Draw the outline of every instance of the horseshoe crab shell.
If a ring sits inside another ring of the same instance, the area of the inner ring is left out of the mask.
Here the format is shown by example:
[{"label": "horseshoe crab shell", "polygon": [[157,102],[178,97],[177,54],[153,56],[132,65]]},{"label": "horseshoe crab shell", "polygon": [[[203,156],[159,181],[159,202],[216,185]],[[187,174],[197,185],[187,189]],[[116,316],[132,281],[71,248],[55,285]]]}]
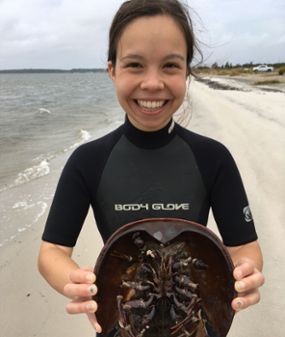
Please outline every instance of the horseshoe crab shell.
[{"label": "horseshoe crab shell", "polygon": [[[231,307],[231,301],[237,295],[234,289],[233,266],[230,256],[220,240],[213,232],[204,226],[186,220],[169,218],[154,218],[141,220],[127,224],[117,230],[107,241],[99,255],[94,269],[98,291],[94,298],[99,305],[95,316],[102,327],[102,333],[105,337],[115,328],[119,328],[119,315],[117,301],[117,296],[122,294],[122,281],[131,265],[138,265],[140,251],[133,241],[134,233],[138,233],[146,243],[162,246],[183,242],[189,254],[207,265],[207,269],[202,270],[191,268],[191,280],[199,286],[199,293],[202,309],[205,314],[208,336],[219,337],[225,337],[229,330],[235,313]],[[205,336],[198,332],[190,336]],[[162,337],[172,336],[170,332]],[[162,320],[168,318],[158,317]],[[147,337],[159,337],[151,335]]]}]

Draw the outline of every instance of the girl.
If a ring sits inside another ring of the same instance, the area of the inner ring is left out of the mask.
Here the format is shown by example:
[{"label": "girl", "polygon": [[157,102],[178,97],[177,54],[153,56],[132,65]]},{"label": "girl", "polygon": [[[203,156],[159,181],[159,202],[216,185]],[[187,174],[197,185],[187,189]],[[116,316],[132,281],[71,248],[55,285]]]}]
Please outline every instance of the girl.
[{"label": "girl", "polygon": [[[79,147],[67,162],[60,179],[44,232],[39,257],[39,270],[48,282],[58,291],[71,299],[67,306],[68,313],[86,313],[98,333],[102,330],[94,315],[97,305],[90,297],[96,293],[95,276],[91,270],[81,269],[70,257],[90,205],[94,211],[97,225],[104,241],[119,227],[131,221],[152,217],[168,217],[183,218],[206,225],[210,207],[213,211],[223,242],[227,246],[235,267],[234,271],[235,285],[238,295],[232,302],[233,309],[238,311],[258,302],[260,297],[258,289],[264,282],[262,272],[262,257],[244,189],[235,163],[227,149],[218,142],[190,132],[173,121],[173,115],[182,104],[186,90],[186,80],[192,71],[191,63],[196,46],[190,18],[186,9],[178,0],[131,0],[123,3],[114,18],[110,31],[108,62],[108,70],[115,87],[119,102],[126,114],[125,124],[102,138]],[[166,204],[171,203],[184,205],[177,210],[170,211],[162,207],[153,207],[154,203]]]}]

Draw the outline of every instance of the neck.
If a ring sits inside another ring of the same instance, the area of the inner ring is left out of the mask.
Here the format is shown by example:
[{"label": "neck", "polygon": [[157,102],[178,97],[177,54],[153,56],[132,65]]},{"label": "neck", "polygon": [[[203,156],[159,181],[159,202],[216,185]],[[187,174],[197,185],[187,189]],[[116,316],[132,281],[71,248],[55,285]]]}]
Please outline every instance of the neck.
[{"label": "neck", "polygon": [[126,115],[125,128],[125,135],[131,142],[140,147],[145,148],[151,149],[161,147],[165,145],[171,141],[175,135],[175,123],[172,118],[165,127],[155,131],[144,131],[137,128],[131,123]]}]

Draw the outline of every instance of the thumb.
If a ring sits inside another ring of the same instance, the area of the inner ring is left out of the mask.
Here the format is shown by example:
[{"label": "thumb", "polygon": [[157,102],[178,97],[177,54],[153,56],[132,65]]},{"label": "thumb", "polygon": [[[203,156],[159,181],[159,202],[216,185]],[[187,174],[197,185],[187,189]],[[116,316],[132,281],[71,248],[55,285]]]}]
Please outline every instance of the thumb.
[{"label": "thumb", "polygon": [[87,313],[87,316],[90,322],[95,329],[95,330],[97,333],[101,333],[102,331],[102,329],[98,322],[96,318],[96,315],[93,313]]}]

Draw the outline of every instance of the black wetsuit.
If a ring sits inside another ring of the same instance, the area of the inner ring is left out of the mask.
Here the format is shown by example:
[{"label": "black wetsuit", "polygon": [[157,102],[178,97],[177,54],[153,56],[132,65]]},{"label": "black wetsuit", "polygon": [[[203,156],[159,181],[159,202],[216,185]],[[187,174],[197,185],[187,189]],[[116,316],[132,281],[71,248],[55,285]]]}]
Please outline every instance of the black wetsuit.
[{"label": "black wetsuit", "polygon": [[90,205],[93,209],[98,227],[104,241],[119,227],[131,221],[153,217],[171,217],[187,219],[206,225],[210,207],[211,207],[224,243],[229,246],[241,245],[257,239],[244,188],[236,165],[228,150],[218,142],[191,132],[172,122],[163,129],[156,132],[144,132],[134,128],[127,119],[122,126],[106,136],[81,146],[72,154],[65,167],[61,176],[43,235],[43,240],[66,246],[74,246]]}]

